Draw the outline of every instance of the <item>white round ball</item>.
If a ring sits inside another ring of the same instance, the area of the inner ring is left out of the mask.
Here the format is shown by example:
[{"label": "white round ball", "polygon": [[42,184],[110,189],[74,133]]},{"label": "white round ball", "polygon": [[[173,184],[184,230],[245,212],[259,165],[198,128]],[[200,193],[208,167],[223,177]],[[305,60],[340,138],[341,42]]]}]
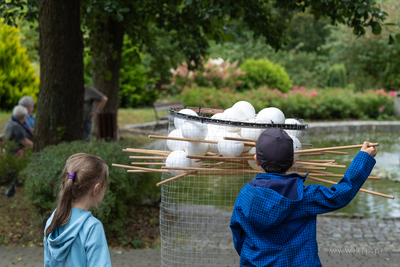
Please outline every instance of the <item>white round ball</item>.
[{"label": "white round ball", "polygon": [[[175,116],[174,121],[175,128],[180,129],[185,120],[186,119],[182,119],[180,118],[176,117]],[[180,113],[193,116],[198,116],[198,114],[194,111],[190,109],[183,109],[178,112],[179,113]]]},{"label": "white round ball", "polygon": [[240,102],[236,102],[232,107],[233,108],[240,109],[245,115],[247,120],[254,119],[255,117],[255,110],[254,108],[249,102],[245,101],[238,101]]},{"label": "white round ball", "polygon": [[[218,142],[218,150],[221,155],[229,157],[237,157],[241,155],[244,149],[244,145],[242,141],[239,141],[225,140],[221,138]],[[227,133],[226,137],[229,137],[240,138],[239,134],[233,133]]]},{"label": "white round ball", "polygon": [[[171,140],[167,140],[167,147],[172,151],[181,150],[184,151],[185,141]],[[175,129],[167,136],[170,137],[174,137],[183,138],[182,134],[180,129]]]},{"label": "white round ball", "polygon": [[[302,150],[302,146],[300,140],[294,136],[289,135],[293,140],[293,145],[294,151],[301,150]],[[298,160],[298,158],[300,154],[294,154],[295,159]]]},{"label": "white round ball", "polygon": [[207,125],[202,123],[185,120],[181,127],[182,135],[184,138],[188,138],[199,139],[203,140],[206,138],[208,131]]},{"label": "white round ball", "polygon": [[[166,160],[166,167],[190,167],[191,165],[191,160],[185,156],[187,155],[184,151],[178,150],[176,151],[174,151],[169,154]],[[187,171],[188,170],[169,170],[169,172],[173,175],[178,175]]]},{"label": "white round ball", "polygon": [[263,130],[264,129],[254,128],[242,128],[241,131],[241,137],[244,139],[248,139],[257,140],[262,132]]},{"label": "white round ball", "polygon": [[[225,127],[225,126],[221,124],[214,124],[208,123],[210,124],[207,124],[208,129],[208,133],[210,134],[212,133],[216,133],[226,128]],[[211,119],[220,120],[225,120],[225,115],[222,113],[217,113],[212,116]]]},{"label": "white round ball", "polygon": [[[209,132],[206,138],[206,140],[215,141],[219,142],[222,139],[229,134],[225,127],[224,127],[215,132]],[[220,154],[218,148],[218,144],[209,144],[210,149],[209,150],[214,153],[219,154]]]},{"label": "white round ball", "polygon": [[285,117],[282,111],[277,108],[273,107],[269,107],[271,108],[266,108],[260,111],[257,116],[256,118],[256,122],[259,123],[265,123],[284,124],[285,122]]},{"label": "white round ball", "polygon": [[197,159],[191,159],[191,167],[194,167],[198,168],[203,167],[203,162]]},{"label": "white round ball", "polygon": [[[262,166],[258,166],[255,160],[248,160],[249,165],[255,170],[262,172],[264,172],[262,168],[260,167]],[[249,150],[249,154],[256,154],[256,148],[254,147]]]},{"label": "white round ball", "polygon": [[[224,111],[225,120],[227,120],[235,122],[244,122],[247,120],[245,115],[242,110],[235,108],[229,108]],[[242,129],[240,127],[228,126],[225,128],[230,132],[238,132]]]},{"label": "white round ball", "polygon": [[199,155],[203,156],[207,153],[209,148],[209,144],[208,143],[196,142],[186,142],[184,148],[187,155]]},{"label": "white round ball", "polygon": [[[297,138],[301,138],[302,132],[303,131],[297,130],[285,130],[285,131],[288,135],[295,136]],[[285,124],[297,125],[301,125],[301,124],[298,120],[291,118],[285,120]]]}]

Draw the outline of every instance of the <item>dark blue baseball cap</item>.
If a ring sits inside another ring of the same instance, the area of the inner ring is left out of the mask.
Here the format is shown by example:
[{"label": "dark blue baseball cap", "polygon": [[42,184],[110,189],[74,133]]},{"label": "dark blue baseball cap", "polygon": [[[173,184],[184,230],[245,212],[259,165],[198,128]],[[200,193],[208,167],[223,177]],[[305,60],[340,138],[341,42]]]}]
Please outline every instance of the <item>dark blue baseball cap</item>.
[{"label": "dark blue baseball cap", "polygon": [[256,143],[256,151],[257,159],[263,169],[268,173],[267,165],[271,164],[275,164],[281,167],[280,173],[286,172],[293,164],[294,153],[293,142],[292,138],[283,130],[279,128],[269,128],[262,132],[258,139]]}]

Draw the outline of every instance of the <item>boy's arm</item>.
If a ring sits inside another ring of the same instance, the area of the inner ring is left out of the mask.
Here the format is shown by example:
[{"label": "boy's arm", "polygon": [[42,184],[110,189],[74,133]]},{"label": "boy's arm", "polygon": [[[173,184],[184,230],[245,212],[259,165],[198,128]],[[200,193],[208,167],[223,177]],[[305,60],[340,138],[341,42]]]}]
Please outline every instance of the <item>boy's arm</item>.
[{"label": "boy's arm", "polygon": [[239,212],[237,207],[234,207],[234,211],[233,211],[231,219],[230,226],[232,232],[234,245],[236,250],[239,255],[241,254],[241,250],[244,242],[245,236],[243,229],[240,224],[240,219]]},{"label": "boy's arm", "polygon": [[364,184],[376,162],[373,157],[376,155],[376,151],[374,147],[368,147],[368,143],[366,141],[363,147],[354,159],[344,176],[338,184],[334,185],[330,188],[320,185],[312,185],[305,187],[303,198],[302,208],[309,214],[315,215],[332,211],[339,209],[347,205],[356,195],[363,184]]}]

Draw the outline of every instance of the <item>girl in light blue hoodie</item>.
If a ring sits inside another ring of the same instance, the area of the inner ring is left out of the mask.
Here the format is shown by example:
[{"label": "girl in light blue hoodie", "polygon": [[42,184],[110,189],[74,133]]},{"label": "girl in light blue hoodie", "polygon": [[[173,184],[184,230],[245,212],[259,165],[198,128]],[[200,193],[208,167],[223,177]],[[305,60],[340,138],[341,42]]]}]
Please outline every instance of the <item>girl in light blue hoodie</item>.
[{"label": "girl in light blue hoodie", "polygon": [[108,166],[101,158],[83,153],[77,153],[68,158],[61,179],[60,191],[57,208],[56,209],[46,223],[44,242],[44,266],[54,267],[61,266],[87,267],[92,266],[111,266],[109,251],[102,223],[92,215],[89,209],[96,206],[102,201],[108,182]]}]

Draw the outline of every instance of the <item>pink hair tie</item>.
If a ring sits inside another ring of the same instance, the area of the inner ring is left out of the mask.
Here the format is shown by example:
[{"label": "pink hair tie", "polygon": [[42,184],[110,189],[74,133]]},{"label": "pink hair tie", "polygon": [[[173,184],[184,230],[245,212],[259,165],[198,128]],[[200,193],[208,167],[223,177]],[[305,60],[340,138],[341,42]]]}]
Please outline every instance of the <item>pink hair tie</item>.
[{"label": "pink hair tie", "polygon": [[68,176],[68,178],[74,180],[75,176],[75,173],[69,173]]}]

